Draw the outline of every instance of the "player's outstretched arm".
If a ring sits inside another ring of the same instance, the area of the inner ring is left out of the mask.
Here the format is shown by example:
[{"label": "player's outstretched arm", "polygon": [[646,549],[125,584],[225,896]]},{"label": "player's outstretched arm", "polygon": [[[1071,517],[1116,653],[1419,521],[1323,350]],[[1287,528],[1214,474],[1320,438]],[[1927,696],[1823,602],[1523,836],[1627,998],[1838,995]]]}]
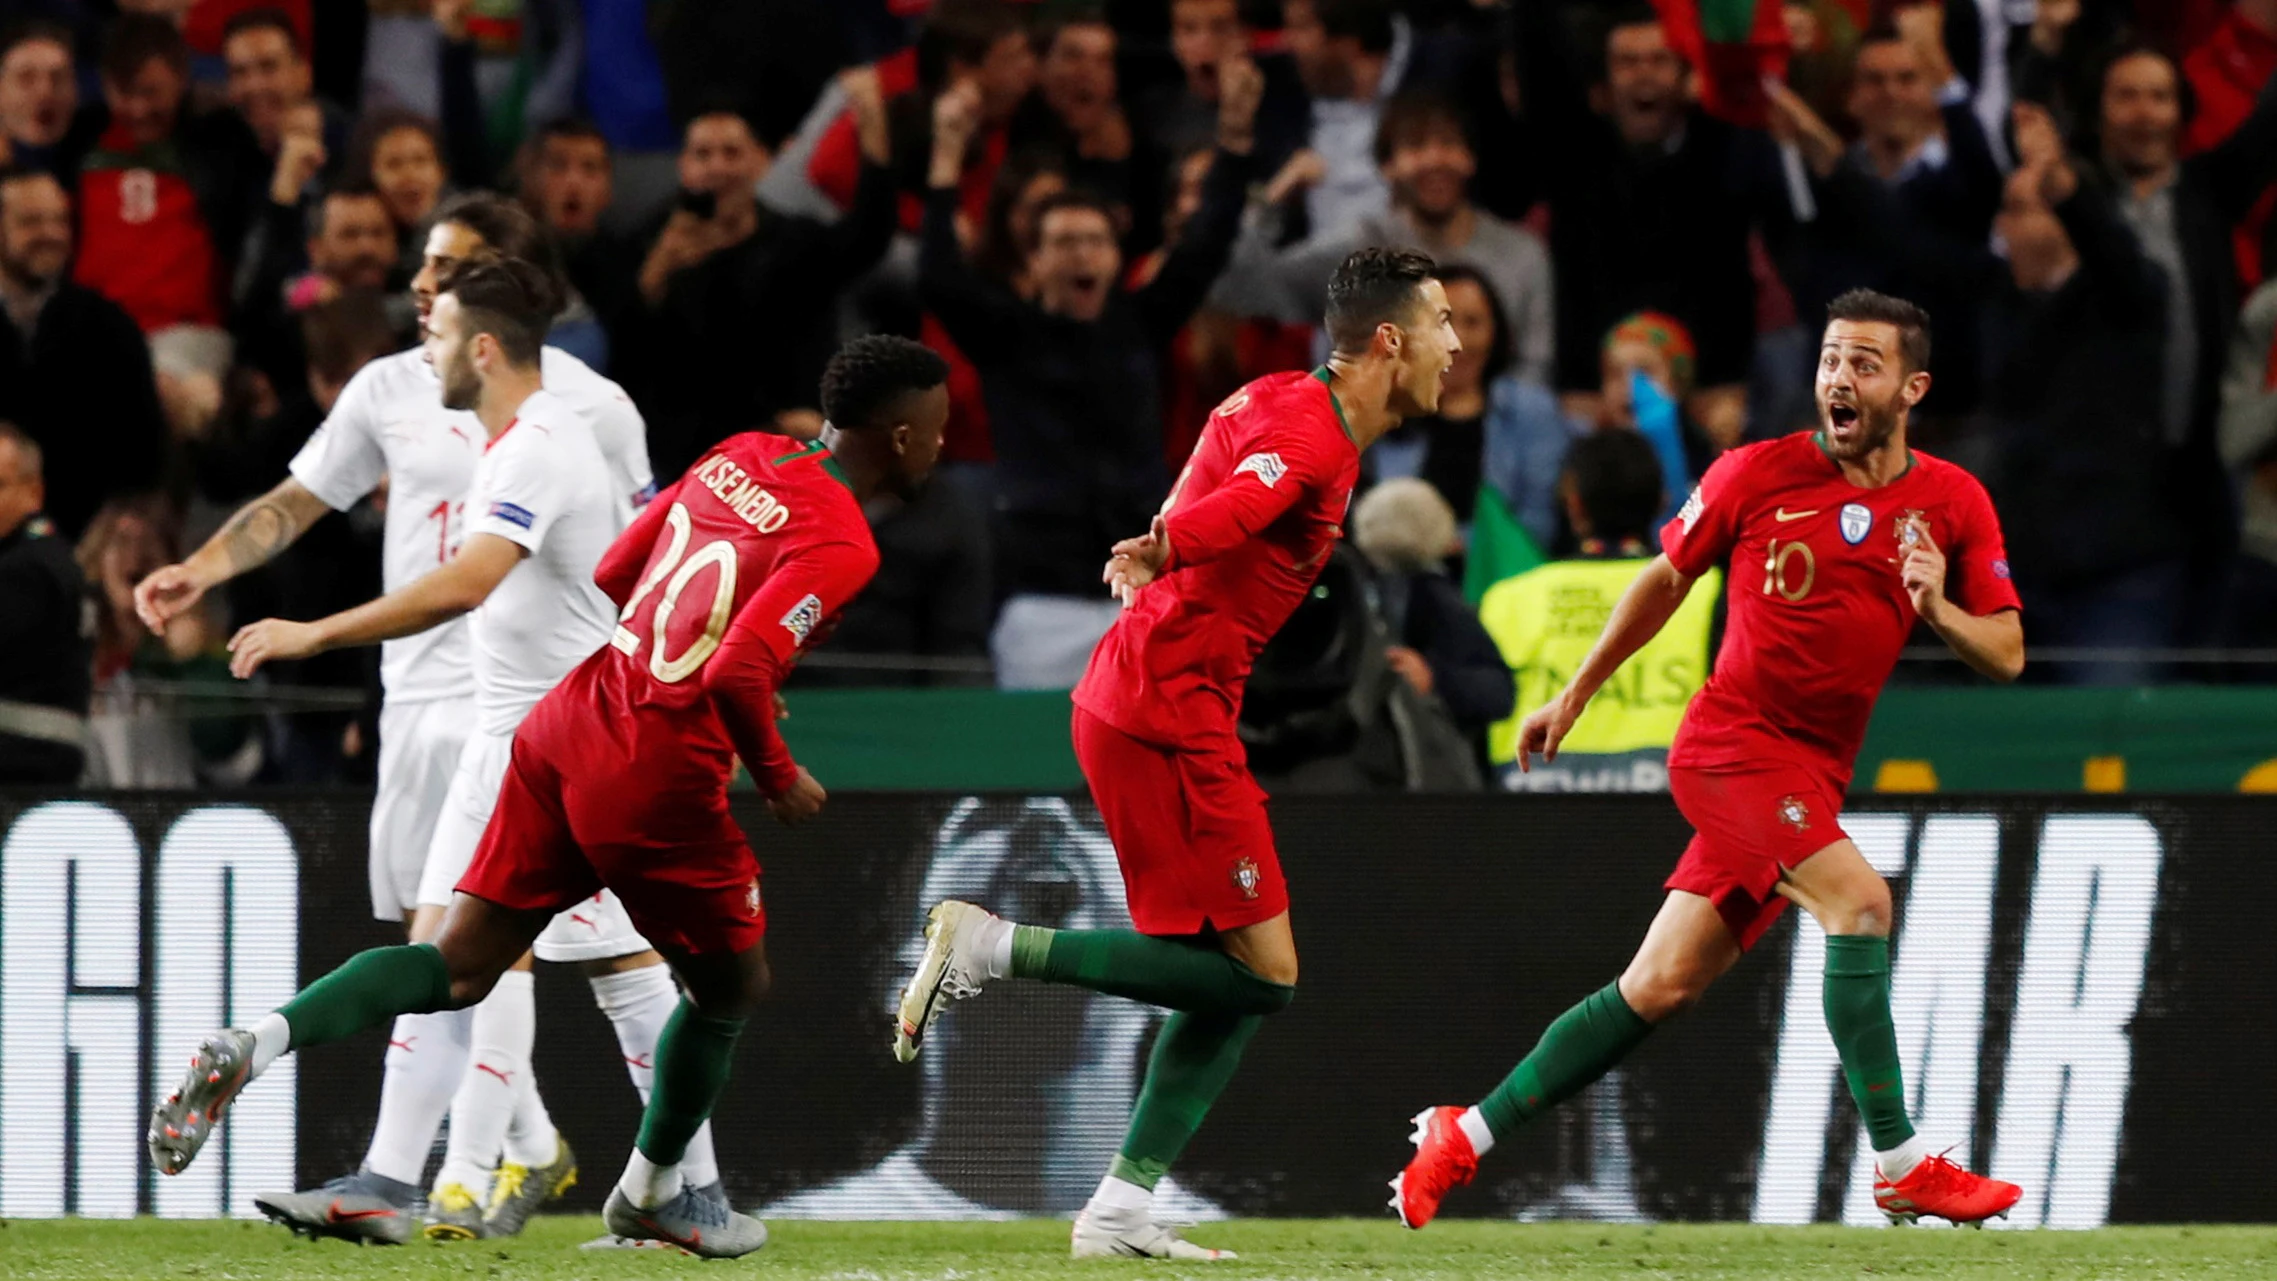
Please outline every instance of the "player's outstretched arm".
[{"label": "player's outstretched arm", "polygon": [[162,631],[170,620],[196,605],[207,590],[269,562],[332,509],[295,478],[289,476],[269,492],[245,504],[207,542],[185,561],[155,570],[135,586],[134,600],[138,616],[153,633]]},{"label": "player's outstretched arm", "polygon": [[496,535],[479,533],[469,536],[452,560],[407,585],[366,604],[308,623],[268,618],[241,628],[230,642],[232,675],[248,678],[267,662],[305,658],[335,649],[372,644],[429,630],[477,608],[527,553],[520,545]]},{"label": "player's outstretched arm", "polygon": [[1515,753],[1522,772],[1530,768],[1530,755],[1539,752],[1546,761],[1555,761],[1560,744],[1594,694],[1627,659],[1659,633],[1687,597],[1695,579],[1680,572],[1663,554],[1649,563],[1619,599],[1602,633],[1566,688],[1523,720]]}]

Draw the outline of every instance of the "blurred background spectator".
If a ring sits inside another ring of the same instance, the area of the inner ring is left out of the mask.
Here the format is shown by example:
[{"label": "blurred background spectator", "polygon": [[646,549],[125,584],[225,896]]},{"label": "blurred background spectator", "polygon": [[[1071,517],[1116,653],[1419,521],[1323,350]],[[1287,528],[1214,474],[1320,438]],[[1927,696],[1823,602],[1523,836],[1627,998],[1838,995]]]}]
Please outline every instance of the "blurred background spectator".
[{"label": "blurred background spectator", "polygon": [[1518,725],[1562,689],[1595,643],[1614,606],[1653,556],[1653,533],[1666,498],[1658,459],[1649,444],[1633,433],[1601,430],[1575,441],[1565,464],[1559,496],[1577,540],[1574,556],[1538,566],[1492,587],[1479,606],[1479,617],[1515,678],[1517,692],[1513,709],[1489,732],[1488,759],[1502,786],[1511,790],[1660,790],[1666,786],[1666,758],[1685,705],[1707,678],[1711,629],[1721,587],[1718,570],[1702,576],[1664,628],[1622,669],[1616,698],[1594,700],[1568,735],[1556,762],[1536,762],[1523,774],[1514,763]]},{"label": "blurred background spectator", "polygon": [[86,626],[85,585],[68,543],[42,513],[44,494],[40,446],[13,423],[0,421],[0,648],[10,659],[0,670],[0,784],[75,784],[82,773],[92,667]]},{"label": "blurred background spectator", "polygon": [[72,206],[61,184],[47,170],[0,170],[0,414],[18,424],[41,448],[45,457],[46,510],[65,538],[76,538],[105,499],[155,486],[166,463],[168,447],[148,346],[134,321],[115,301],[66,277],[73,254]]}]

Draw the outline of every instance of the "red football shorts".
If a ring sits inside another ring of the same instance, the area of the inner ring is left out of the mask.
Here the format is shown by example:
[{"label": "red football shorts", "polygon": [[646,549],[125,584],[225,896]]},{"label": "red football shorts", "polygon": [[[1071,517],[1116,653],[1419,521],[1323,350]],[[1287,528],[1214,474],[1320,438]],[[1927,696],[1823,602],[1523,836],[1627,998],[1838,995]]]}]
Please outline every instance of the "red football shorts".
[{"label": "red football shorts", "polygon": [[728,811],[724,782],[715,789],[643,787],[641,772],[626,761],[613,767],[592,763],[559,767],[547,734],[527,723],[517,736],[493,816],[458,891],[512,908],[558,912],[606,887],[615,892],[640,933],[662,950],[695,954],[745,951],[759,943],[766,932],[757,861]]},{"label": "red football shorts", "polygon": [[1670,768],[1670,792],[1695,833],[1664,887],[1709,898],[1743,949],[1752,947],[1789,904],[1773,890],[1782,873],[1848,836],[1840,826],[1841,793],[1820,773],[1801,766],[1769,762],[1730,768]]},{"label": "red football shorts", "polygon": [[1172,750],[1137,740],[1080,708],[1073,713],[1073,740],[1077,758],[1118,857],[1134,927],[1146,935],[1174,936],[1237,928],[1268,920],[1288,910],[1287,890],[1265,810],[1265,795],[1252,778],[1237,742],[1227,751]]}]

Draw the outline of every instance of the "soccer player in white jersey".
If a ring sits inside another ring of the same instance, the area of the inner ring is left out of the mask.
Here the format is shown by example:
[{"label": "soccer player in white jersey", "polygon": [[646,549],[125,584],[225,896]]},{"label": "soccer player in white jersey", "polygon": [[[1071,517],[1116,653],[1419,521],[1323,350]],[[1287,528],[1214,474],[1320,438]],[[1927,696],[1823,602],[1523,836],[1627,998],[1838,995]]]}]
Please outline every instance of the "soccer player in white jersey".
[{"label": "soccer player in white jersey", "polygon": [[[504,1151],[469,1157],[474,1165],[499,1162],[489,1202],[479,1217],[465,1211],[481,1194],[458,1169],[460,1191],[429,1208],[459,1207],[451,1227],[488,1234],[516,1231],[537,1203],[560,1191],[575,1165],[548,1120],[527,1063],[535,1023],[527,972],[506,981],[476,1010],[405,1016],[391,1034],[378,1118],[362,1169],[310,1192],[261,1195],[263,1211],[297,1231],[387,1243],[408,1241],[421,1227],[414,1214],[430,1148],[446,1110],[466,1153],[495,1133],[504,1101],[512,1096]],[[272,559],[329,510],[345,510],[390,478],[382,585],[392,592],[447,564],[465,536],[468,493],[486,434],[474,414],[444,409],[438,378],[420,348],[366,365],[275,489],[244,507],[193,557],[155,572],[137,587],[137,606],[153,628],[199,601],[205,591]],[[414,941],[433,937],[449,895],[449,882],[423,898],[422,880],[432,845],[472,851],[490,802],[486,793],[468,811],[446,803],[471,726],[463,712],[475,694],[467,624],[454,622],[383,645],[379,785],[371,822],[370,863],[375,917],[406,922]],[[611,1018],[633,1082],[646,1098],[654,1045],[679,998],[668,972],[610,899],[566,915],[537,947],[544,959],[584,962],[600,1008]],[[566,353],[547,347],[540,362],[547,390],[587,412],[606,465],[620,526],[653,489],[641,418],[621,389]],[[433,305],[438,278],[468,255],[488,250],[550,266],[553,248],[528,214],[495,197],[470,195],[439,213],[414,290],[423,319]],[[711,1185],[718,1181],[707,1131],[690,1152]]]}]

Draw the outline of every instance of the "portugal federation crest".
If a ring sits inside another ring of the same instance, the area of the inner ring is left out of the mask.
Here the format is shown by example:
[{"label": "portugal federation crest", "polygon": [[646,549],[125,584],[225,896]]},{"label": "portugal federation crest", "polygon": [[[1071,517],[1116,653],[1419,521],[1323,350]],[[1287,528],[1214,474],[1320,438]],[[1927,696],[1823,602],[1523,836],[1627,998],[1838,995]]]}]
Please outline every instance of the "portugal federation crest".
[{"label": "portugal federation crest", "polygon": [[1777,812],[1780,820],[1797,832],[1808,831],[1810,824],[1810,815],[1808,807],[1801,797],[1789,794],[1778,801]]},{"label": "portugal federation crest", "polygon": [[754,877],[747,886],[746,895],[746,909],[749,916],[755,919],[761,915],[761,898],[758,880]]},{"label": "portugal federation crest", "polygon": [[1871,530],[1873,519],[1870,509],[1862,503],[1853,502],[1845,505],[1839,513],[1840,532],[1847,543],[1854,546],[1862,542]]},{"label": "portugal federation crest", "polygon": [[1245,899],[1254,900],[1258,898],[1261,877],[1255,861],[1247,857],[1243,857],[1234,864],[1231,870],[1231,880],[1242,893]]}]

